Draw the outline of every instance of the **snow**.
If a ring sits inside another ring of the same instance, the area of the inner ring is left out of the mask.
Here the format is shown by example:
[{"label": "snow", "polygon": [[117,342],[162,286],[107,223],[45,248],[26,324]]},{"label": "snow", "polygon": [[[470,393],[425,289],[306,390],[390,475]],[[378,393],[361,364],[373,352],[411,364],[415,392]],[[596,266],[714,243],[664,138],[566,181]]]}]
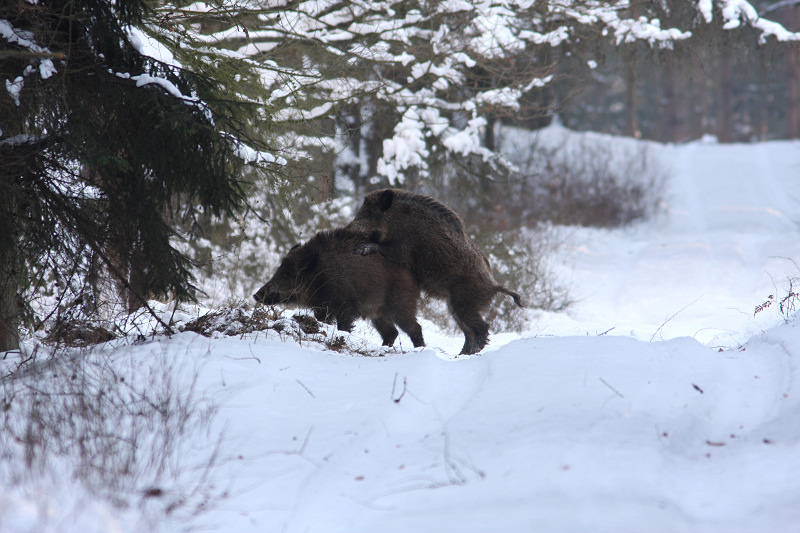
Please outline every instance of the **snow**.
[{"label": "snow", "polygon": [[124,30],[132,47],[142,55],[155,59],[167,65],[177,68],[182,68],[182,66],[176,59],[171,51],[164,45],[156,39],[152,38],[138,28],[131,26],[126,26]]},{"label": "snow", "polygon": [[404,113],[402,118],[395,128],[395,134],[393,138],[383,140],[383,155],[379,160],[377,166],[378,173],[387,176],[391,183],[403,183],[406,177],[400,172],[413,166],[419,166],[424,172],[427,170],[425,158],[429,155],[424,137],[422,125],[426,122],[426,117],[420,116],[419,111],[416,107],[412,107]]},{"label": "snow", "polygon": [[487,124],[486,118],[479,116],[468,121],[466,126],[463,130],[457,131],[443,140],[443,144],[450,150],[455,153],[466,156],[472,153],[477,153],[481,151],[481,143],[480,134]]},{"label": "snow", "polygon": [[11,146],[17,146],[28,143],[34,143],[39,141],[43,139],[43,137],[27,135],[28,134],[19,134],[0,140],[0,146],[6,145]]},{"label": "snow", "polygon": [[5,80],[6,89],[14,102],[16,106],[20,107],[20,93],[24,85],[24,80],[23,76],[18,76],[13,82],[9,80]]},{"label": "snow", "polygon": [[[48,49],[37,45],[34,41],[34,35],[29,31],[16,28],[7,20],[0,18],[0,37],[12,45],[16,45],[26,49],[35,54],[43,54],[50,53]],[[6,89],[16,106],[20,106],[20,93],[24,86],[24,78],[34,71],[32,65],[26,66],[21,75],[15,77],[13,82],[10,78],[5,78],[5,85]],[[47,79],[57,72],[51,59],[44,58],[39,60],[39,71],[42,79]],[[36,0],[29,2],[36,5]]]},{"label": "snow", "polygon": [[257,150],[242,143],[235,143],[233,136],[228,135],[229,139],[235,144],[235,154],[246,163],[258,162],[264,164],[276,164],[284,167],[287,163],[286,159],[282,157],[274,155],[273,153]]},{"label": "snow", "polygon": [[[557,265],[577,301],[568,312],[538,314],[524,334],[492,332],[490,345],[477,356],[455,356],[464,340],[422,321],[428,347],[414,350],[403,334],[393,349],[379,348],[380,337],[363,321],[347,339],[367,354],[340,352],[273,332],[209,338],[187,332],[137,343],[111,341],[94,351],[121,369],[158,368],[166,359],[197,375],[197,391],[216,406],[208,427],[179,452],[192,464],[199,464],[222,435],[218,459],[207,480],[226,495],[203,513],[165,517],[158,530],[326,532],[516,532],[520,531],[673,532],[791,532],[800,527],[800,358],[800,328],[774,305],[753,314],[769,295],[784,296],[787,276],[798,276],[798,268],[786,258],[800,258],[797,222],[800,218],[800,141],[725,146],[708,139],[683,145],[647,143],[652,155],[669,168],[663,212],[652,220],[621,230],[566,228]],[[138,512],[146,506],[135,490],[123,511],[97,500],[67,475],[0,485],[0,531],[143,531]],[[573,134],[556,125],[540,133],[540,142],[599,142],[616,154],[642,145],[640,141],[594,134]]]},{"label": "snow", "polygon": [[42,79],[47,79],[53,75],[57,72],[52,60],[50,59],[42,59],[40,62],[39,69],[40,75]]},{"label": "snow", "polygon": [[34,52],[46,52],[47,50],[34,43],[34,35],[28,31],[15,28],[8,20],[0,19],[0,36],[10,44],[14,44]]},{"label": "snow", "polygon": [[187,100],[191,100],[190,98],[185,96],[173,83],[163,78],[154,76],[147,74],[139,74],[141,75],[130,76],[130,78],[136,81],[136,86],[141,87],[147,85],[154,84],[160,86],[168,93],[178,99]]},{"label": "snow", "polygon": [[[753,317],[754,307],[782,288],[788,276],[797,276],[800,269],[788,259],[800,257],[800,247],[796,238],[800,216],[800,181],[795,179],[800,162],[800,142],[786,141],[744,145],[718,144],[704,140],[684,145],[647,144],[651,154],[665,164],[670,177],[666,184],[664,214],[638,227],[612,231],[576,229],[571,233],[563,274],[572,279],[572,296],[580,302],[571,313],[573,324],[567,325],[563,317],[551,317],[555,326],[542,328],[542,334],[563,334],[562,324],[573,328],[572,333],[597,333],[615,327],[614,332],[649,341],[663,323],[655,339],[690,336],[709,346],[735,347],[768,326],[775,315]],[[628,139],[619,139],[610,146],[620,151],[638,144]],[[563,131],[552,128],[543,135],[564,135]]]}]

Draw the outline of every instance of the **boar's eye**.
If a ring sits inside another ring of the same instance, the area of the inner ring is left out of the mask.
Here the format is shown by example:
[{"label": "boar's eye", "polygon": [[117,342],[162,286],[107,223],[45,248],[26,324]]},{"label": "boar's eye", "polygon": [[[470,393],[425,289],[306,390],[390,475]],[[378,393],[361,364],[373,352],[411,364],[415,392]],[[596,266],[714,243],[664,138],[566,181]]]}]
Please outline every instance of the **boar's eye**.
[{"label": "boar's eye", "polygon": [[316,253],[311,253],[303,262],[302,267],[301,265],[300,271],[313,271],[316,267],[320,256]]},{"label": "boar's eye", "polygon": [[295,259],[288,257],[284,257],[279,266],[277,270],[282,271],[287,271],[285,270],[291,271],[295,270],[294,265],[295,267]]}]

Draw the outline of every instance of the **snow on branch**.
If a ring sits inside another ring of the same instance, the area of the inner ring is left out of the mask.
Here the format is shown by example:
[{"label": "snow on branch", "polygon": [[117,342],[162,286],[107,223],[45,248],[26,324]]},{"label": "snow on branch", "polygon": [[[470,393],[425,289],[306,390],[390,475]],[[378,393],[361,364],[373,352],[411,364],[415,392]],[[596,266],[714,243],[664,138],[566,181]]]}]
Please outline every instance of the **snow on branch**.
[{"label": "snow on branch", "polygon": [[34,34],[28,31],[15,28],[12,25],[8,20],[0,19],[0,37],[4,38],[9,43],[18,46],[35,53],[44,53],[49,52],[49,50],[36,44]]},{"label": "snow on branch", "polygon": [[[426,122],[436,127],[438,118],[438,113],[431,109],[420,110],[413,106],[405,112],[396,127],[394,136],[383,141],[383,155],[378,162],[378,173],[387,177],[392,184],[402,184],[405,180],[404,171],[412,167],[417,167],[424,176],[427,172],[427,159],[429,155],[424,130],[431,128],[426,128]],[[437,125],[445,128],[447,123]]]},{"label": "snow on branch", "polygon": [[[50,53],[50,50],[35,43],[35,38],[32,32],[15,28],[8,20],[0,19],[0,36],[10,44],[24,49],[31,59],[39,59],[39,75],[45,80],[57,72],[52,58],[62,55]],[[36,70],[33,66],[27,65],[23,71],[12,80],[5,79],[5,87],[15,105],[20,106],[20,94],[24,86],[24,79]]]},{"label": "snow on branch", "polygon": [[230,141],[234,148],[234,153],[246,163],[265,164],[273,164],[281,166],[288,164],[286,159],[268,152],[257,150],[245,144],[229,134],[223,134]]},{"label": "snow on branch", "polygon": [[[697,6],[706,23],[712,23],[714,14],[714,5],[718,6],[721,12],[724,23],[723,28],[728,30],[739,28],[744,23],[760,31],[759,42],[764,43],[769,36],[775,37],[779,41],[787,42],[800,40],[800,32],[791,32],[787,30],[780,24],[762,17],[751,3],[746,0],[699,0]],[[766,8],[762,14],[765,15],[791,5],[798,4],[800,0],[783,0]]]},{"label": "snow on branch", "polygon": [[[403,115],[401,120],[395,128],[394,135],[383,142],[383,155],[378,162],[378,173],[386,177],[390,183],[397,185],[405,182],[405,171],[415,167],[421,176],[428,176],[428,159],[430,155],[429,142],[438,143],[447,150],[459,156],[477,155],[486,160],[494,155],[491,151],[482,146],[482,135],[488,123],[484,117],[477,116],[467,121],[466,127],[459,129],[452,126],[447,118],[442,116],[436,108],[415,106],[408,109]],[[466,107],[474,110],[474,106],[468,105]]]},{"label": "snow on branch", "polygon": [[[627,0],[448,0],[433,2],[401,0],[239,0],[207,1],[183,7],[168,7],[189,24],[196,24],[198,41],[256,63],[267,94],[262,103],[270,107],[270,120],[298,129],[287,134],[298,145],[319,146],[307,126],[330,120],[336,127],[313,128],[320,136],[334,139],[344,114],[348,132],[361,127],[354,140],[376,135],[374,125],[380,125],[380,137],[369,145],[378,147],[369,172],[401,184],[411,169],[425,175],[439,148],[454,154],[489,157],[482,145],[490,115],[534,115],[532,93],[556,82],[551,62],[573,43],[599,34],[617,46],[644,42],[655,48],[671,48],[675,42],[694,39],[693,28],[718,19],[726,30],[745,25],[758,29],[762,41],[771,36],[783,41],[800,39],[799,35],[761,17],[747,0],[671,0],[644,3]],[[197,21],[210,18],[218,22],[211,34],[202,35]],[[679,2],[689,9],[689,15],[670,17],[670,24],[659,13],[675,12]],[[585,62],[593,68],[598,63],[588,56]],[[772,0],[782,5],[800,0]],[[247,16],[229,15],[238,8]]]},{"label": "snow on branch", "polygon": [[[728,29],[738,28],[743,22],[761,32],[760,42],[765,42],[767,37],[773,36],[779,41],[796,41],[800,40],[800,32],[791,32],[787,30],[780,24],[760,17],[754,6],[745,0],[717,0],[722,12],[723,17],[725,22],[723,28]],[[706,18],[707,21],[711,21],[710,14]]]},{"label": "snow on branch", "polygon": [[[129,26],[124,29],[130,43],[139,54],[155,60],[169,69],[178,72],[184,68],[169,49],[157,40],[149,36],[136,27]],[[133,75],[129,73],[115,72],[116,76],[125,79],[130,79],[136,82],[137,88],[149,85],[157,85],[163,89],[172,96],[190,105],[195,105],[206,111],[208,117],[211,118],[207,105],[195,96],[184,95],[174,83],[165,78],[147,73]]]}]

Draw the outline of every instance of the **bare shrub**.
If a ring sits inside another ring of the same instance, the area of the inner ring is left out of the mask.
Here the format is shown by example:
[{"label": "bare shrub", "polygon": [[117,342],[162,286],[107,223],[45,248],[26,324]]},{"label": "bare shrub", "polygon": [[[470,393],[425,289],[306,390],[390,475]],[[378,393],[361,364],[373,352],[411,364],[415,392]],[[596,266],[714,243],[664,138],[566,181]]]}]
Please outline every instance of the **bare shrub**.
[{"label": "bare shrub", "polygon": [[180,329],[184,331],[191,331],[210,338],[215,332],[227,336],[238,335],[271,329],[277,329],[281,327],[275,324],[279,317],[274,309],[260,306],[253,309],[249,306],[243,305],[235,307],[227,307],[209,312],[183,325]]},{"label": "bare shrub", "polygon": [[83,347],[109,341],[117,336],[101,325],[86,321],[80,321],[72,319],[65,319],[54,322],[53,326],[47,333],[45,340],[48,344],[61,345],[69,347]]},{"label": "bare shrub", "polygon": [[[780,315],[787,323],[795,319],[800,301],[800,278],[797,274],[788,275],[781,289],[775,284],[773,293],[768,296],[764,302],[756,306],[754,310],[754,316],[777,304]],[[797,272],[800,272],[800,267],[795,261],[790,260],[794,266]]]},{"label": "bare shrub", "polygon": [[277,309],[271,306],[258,305],[253,307],[248,304],[242,304],[234,307],[226,307],[209,312],[180,326],[181,331],[191,331],[207,337],[222,336],[240,336],[253,333],[273,331],[283,339],[290,339],[298,343],[311,342],[325,346],[335,351],[367,355],[374,355],[366,346],[354,346],[343,336],[336,334],[335,329],[329,324],[325,324],[303,311],[295,313],[290,318],[282,315]]},{"label": "bare shrub", "polygon": [[[562,311],[571,304],[567,288],[559,282],[550,265],[550,261],[560,241],[554,228],[546,225],[541,225],[531,229],[526,228],[498,233],[477,233],[472,238],[490,260],[495,278],[500,284],[511,288],[521,294],[527,308],[536,310],[553,311]],[[494,304],[485,318],[495,330],[523,331],[528,325],[530,317],[526,311],[517,307],[510,298],[495,297]]]},{"label": "bare shrub", "polygon": [[87,498],[97,497],[123,512],[127,509],[140,509],[141,526],[152,531],[168,517],[184,520],[196,516],[227,495],[209,481],[209,475],[218,460],[219,442],[209,441],[209,451],[205,456],[196,452],[199,439],[208,438],[209,425],[216,410],[214,403],[198,396],[197,374],[185,370],[194,367],[169,354],[154,355],[147,363],[131,364],[127,350],[115,351],[60,349],[41,357],[42,351],[17,359],[9,355],[2,361],[0,383],[5,398],[0,413],[0,474],[7,486],[27,487],[66,475],[84,488]]},{"label": "bare shrub", "polygon": [[583,139],[576,143],[565,140],[555,146],[537,143],[514,150],[510,158],[518,168],[520,178],[513,184],[514,192],[503,205],[509,215],[528,227],[542,221],[560,225],[573,225],[610,228],[623,226],[655,215],[662,202],[663,188],[666,172],[652,156],[647,145],[638,143],[626,149],[612,149],[611,143],[589,142]]}]

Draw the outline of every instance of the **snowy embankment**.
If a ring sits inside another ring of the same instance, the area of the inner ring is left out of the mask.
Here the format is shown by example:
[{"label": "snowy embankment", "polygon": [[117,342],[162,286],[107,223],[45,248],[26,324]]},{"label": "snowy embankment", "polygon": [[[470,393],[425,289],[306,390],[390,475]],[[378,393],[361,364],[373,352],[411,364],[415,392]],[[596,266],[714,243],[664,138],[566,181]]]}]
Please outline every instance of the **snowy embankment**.
[{"label": "snowy embankment", "polygon": [[[713,351],[688,338],[648,344],[628,338],[590,337],[517,340],[490,354],[456,361],[444,360],[433,350],[379,358],[352,357],[280,345],[272,341],[228,341],[225,351],[232,354],[256,353],[261,361],[220,359],[206,370],[213,382],[244,387],[220,417],[226,421],[229,450],[242,456],[217,474],[242,492],[214,515],[220,528],[295,531],[583,531],[792,531],[800,522],[800,483],[795,475],[800,465],[800,385],[797,378],[800,331],[791,324],[770,332],[733,351]],[[201,354],[208,348],[199,338],[176,339]]]},{"label": "snowy embankment", "polygon": [[[682,531],[713,532],[796,531],[800,526],[800,360],[800,327],[784,320],[776,303],[754,316],[754,309],[771,295],[786,296],[786,277],[799,274],[789,258],[800,258],[797,222],[800,218],[800,142],[726,146],[700,142],[679,146],[650,145],[669,170],[665,212],[656,219],[626,230],[569,230],[558,268],[578,302],[566,313],[541,315],[523,336],[493,332],[490,347],[474,357],[456,357],[464,339],[422,323],[428,347],[414,352],[403,334],[393,351],[381,350],[379,337],[362,323],[349,340],[381,357],[334,352],[312,342],[300,345],[272,331],[238,337],[207,338],[188,332],[139,344],[107,343],[96,350],[120,366],[157,366],[165,359],[176,359],[197,377],[196,389],[217,406],[209,429],[180,450],[188,464],[200,463],[222,434],[215,465],[206,472],[208,483],[225,496],[217,504],[193,517],[161,523],[166,531],[198,526],[211,531],[357,532]],[[176,488],[165,484],[157,494],[123,511],[99,503],[86,507],[89,495],[69,496],[60,483],[33,480],[0,495],[0,530],[25,531],[35,525],[45,531],[138,531],[140,510],[160,499],[166,508]],[[586,134],[589,139],[621,146],[634,141]]]}]

